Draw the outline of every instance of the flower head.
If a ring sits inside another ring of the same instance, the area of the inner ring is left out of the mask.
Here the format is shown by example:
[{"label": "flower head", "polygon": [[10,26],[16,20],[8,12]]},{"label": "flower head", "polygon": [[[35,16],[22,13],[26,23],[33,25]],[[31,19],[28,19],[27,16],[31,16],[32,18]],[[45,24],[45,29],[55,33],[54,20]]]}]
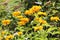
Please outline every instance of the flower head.
[{"label": "flower head", "polygon": [[21,32],[17,32],[18,36],[24,34]]},{"label": "flower head", "polygon": [[16,23],[19,25],[22,25],[20,26],[27,24],[25,22],[21,21]]},{"label": "flower head", "polygon": [[10,24],[11,20],[2,20],[2,24],[5,26]]},{"label": "flower head", "polygon": [[5,40],[9,40],[14,38],[14,35],[9,34],[11,35],[6,36]]},{"label": "flower head", "polygon": [[1,34],[3,35],[7,32],[4,31],[2,31]]},{"label": "flower head", "polygon": [[53,21],[59,21],[60,20],[59,17],[51,17],[50,20]]},{"label": "flower head", "polygon": [[41,30],[43,29],[43,26],[36,26],[38,27],[34,27],[34,31]]},{"label": "flower head", "polygon": [[27,18],[21,18],[21,22],[22,21],[26,23],[29,22],[29,19]]},{"label": "flower head", "polygon": [[32,10],[26,10],[25,13],[25,15],[32,15],[33,14]]},{"label": "flower head", "polygon": [[13,16],[15,17],[20,15],[22,13],[19,11],[15,12],[13,12],[12,15]]},{"label": "flower head", "polygon": [[38,21],[42,24],[48,23],[44,20],[39,19],[41,20]]},{"label": "flower head", "polygon": [[41,9],[41,6],[36,6],[36,5],[32,7],[32,11],[33,9],[36,13],[37,12]]},{"label": "flower head", "polygon": [[16,18],[20,19],[24,17],[22,16],[17,16]]},{"label": "flower head", "polygon": [[47,16],[46,12],[38,12],[38,15]]}]

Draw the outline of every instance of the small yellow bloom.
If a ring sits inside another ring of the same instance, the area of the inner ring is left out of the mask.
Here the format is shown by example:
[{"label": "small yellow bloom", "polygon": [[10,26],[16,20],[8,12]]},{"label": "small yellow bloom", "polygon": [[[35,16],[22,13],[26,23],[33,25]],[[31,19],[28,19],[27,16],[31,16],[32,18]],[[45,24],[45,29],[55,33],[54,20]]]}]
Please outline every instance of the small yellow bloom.
[{"label": "small yellow bloom", "polygon": [[38,12],[41,8],[41,6],[34,6],[28,10],[25,11],[26,16],[27,15],[31,15],[36,12]]},{"label": "small yellow bloom", "polygon": [[53,21],[59,21],[60,20],[59,17],[51,17],[50,20]]},{"label": "small yellow bloom", "polygon": [[18,21],[17,24],[23,26],[21,25],[25,25],[28,21],[29,23],[29,19],[27,18],[21,18],[19,23]]},{"label": "small yellow bloom", "polygon": [[21,22],[22,21],[26,23],[29,22],[29,19],[27,18],[21,18]]},{"label": "small yellow bloom", "polygon": [[6,39],[10,39],[14,38],[14,36],[10,34],[11,35],[6,36]]},{"label": "small yellow bloom", "polygon": [[16,18],[20,19],[24,17],[22,16],[17,16]]},{"label": "small yellow bloom", "polygon": [[33,20],[39,21],[40,18],[36,17],[38,18],[36,18]]},{"label": "small yellow bloom", "polygon": [[34,27],[34,31],[41,30],[43,29],[43,26],[36,26],[38,27]]},{"label": "small yellow bloom", "polygon": [[5,26],[10,24],[11,21],[9,20],[2,20],[2,24]]},{"label": "small yellow bloom", "polygon": [[41,24],[45,24],[48,23],[44,20],[40,18],[39,21]]},{"label": "small yellow bloom", "polygon": [[29,15],[33,14],[32,10],[26,10],[25,13],[25,15]]},{"label": "small yellow bloom", "polygon": [[18,25],[22,25],[20,26],[27,24],[23,21],[17,22]]},{"label": "small yellow bloom", "polygon": [[5,33],[5,31],[2,31],[1,34],[4,35]]},{"label": "small yellow bloom", "polygon": [[38,15],[47,16],[46,12],[38,12]]},{"label": "small yellow bloom", "polygon": [[33,10],[36,12],[38,12],[41,8],[41,6],[33,6],[32,9]]},{"label": "small yellow bloom", "polygon": [[18,34],[18,36],[24,34],[21,32],[17,32]]},{"label": "small yellow bloom", "polygon": [[48,23],[44,20],[40,20],[38,21],[42,24]]},{"label": "small yellow bloom", "polygon": [[15,12],[13,12],[12,15],[13,16],[15,17],[20,15],[22,13],[19,11]]}]

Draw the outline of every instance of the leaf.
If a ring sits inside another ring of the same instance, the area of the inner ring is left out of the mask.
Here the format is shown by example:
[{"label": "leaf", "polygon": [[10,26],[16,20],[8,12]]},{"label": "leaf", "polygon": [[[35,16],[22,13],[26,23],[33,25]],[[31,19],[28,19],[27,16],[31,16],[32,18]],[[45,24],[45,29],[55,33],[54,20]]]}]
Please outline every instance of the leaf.
[{"label": "leaf", "polygon": [[50,27],[47,31],[47,32],[51,32],[53,30],[57,29],[57,27]]}]

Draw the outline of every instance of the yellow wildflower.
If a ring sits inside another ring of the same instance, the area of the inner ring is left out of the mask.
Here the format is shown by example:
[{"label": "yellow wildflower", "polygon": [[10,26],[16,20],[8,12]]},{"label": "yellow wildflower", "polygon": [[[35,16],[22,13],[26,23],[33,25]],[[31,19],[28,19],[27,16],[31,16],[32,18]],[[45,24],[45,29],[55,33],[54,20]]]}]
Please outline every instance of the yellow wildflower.
[{"label": "yellow wildflower", "polygon": [[30,10],[26,10],[25,13],[25,15],[30,15],[34,13]]},{"label": "yellow wildflower", "polygon": [[20,19],[24,17],[22,16],[17,16],[16,18]]},{"label": "yellow wildflower", "polygon": [[47,16],[46,12],[38,12],[38,15]]},{"label": "yellow wildflower", "polygon": [[2,24],[5,26],[10,24],[11,21],[9,20],[2,20]]},{"label": "yellow wildflower", "polygon": [[22,25],[20,26],[27,24],[23,21],[17,22],[18,25]]},{"label": "yellow wildflower", "polygon": [[36,26],[38,27],[34,27],[34,31],[41,30],[43,29],[43,26]]},{"label": "yellow wildflower", "polygon": [[40,19],[39,22],[42,24],[48,23],[44,20]]},{"label": "yellow wildflower", "polygon": [[40,18],[36,17],[38,18],[36,18],[33,20],[39,21]]},{"label": "yellow wildflower", "polygon": [[13,12],[12,15],[13,16],[15,17],[20,15],[22,13],[19,11],[15,12]]},{"label": "yellow wildflower", "polygon": [[29,10],[31,13],[32,14],[36,12],[32,9],[34,8],[30,8]]},{"label": "yellow wildflower", "polygon": [[50,20],[52,21],[56,21],[60,20],[59,17],[51,17]]},{"label": "yellow wildflower", "polygon": [[2,31],[1,34],[4,35],[5,33],[5,31]]},{"label": "yellow wildflower", "polygon": [[38,12],[41,8],[41,6],[33,6],[32,9],[33,10],[36,12]]},{"label": "yellow wildflower", "polygon": [[6,39],[10,39],[14,38],[14,36],[10,34],[11,35],[6,36]]},{"label": "yellow wildflower", "polygon": [[24,34],[21,32],[17,32],[18,34],[18,36]]},{"label": "yellow wildflower", "polygon": [[17,24],[23,26],[21,25],[25,25],[28,21],[29,23],[29,19],[27,18],[21,18],[19,23],[18,21]]},{"label": "yellow wildflower", "polygon": [[29,22],[29,19],[27,18],[21,18],[21,22],[22,21],[26,23]]},{"label": "yellow wildflower", "polygon": [[25,11],[26,16],[27,15],[31,15],[36,12],[38,12],[41,8],[41,6],[34,6],[28,10]]}]

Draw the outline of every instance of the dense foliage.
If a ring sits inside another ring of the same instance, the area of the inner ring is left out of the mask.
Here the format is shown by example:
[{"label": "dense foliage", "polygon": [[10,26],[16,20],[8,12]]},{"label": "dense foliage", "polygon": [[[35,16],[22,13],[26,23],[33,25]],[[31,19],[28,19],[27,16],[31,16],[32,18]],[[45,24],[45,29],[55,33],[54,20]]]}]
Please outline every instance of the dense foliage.
[{"label": "dense foliage", "polygon": [[60,0],[0,0],[0,40],[60,40]]}]

